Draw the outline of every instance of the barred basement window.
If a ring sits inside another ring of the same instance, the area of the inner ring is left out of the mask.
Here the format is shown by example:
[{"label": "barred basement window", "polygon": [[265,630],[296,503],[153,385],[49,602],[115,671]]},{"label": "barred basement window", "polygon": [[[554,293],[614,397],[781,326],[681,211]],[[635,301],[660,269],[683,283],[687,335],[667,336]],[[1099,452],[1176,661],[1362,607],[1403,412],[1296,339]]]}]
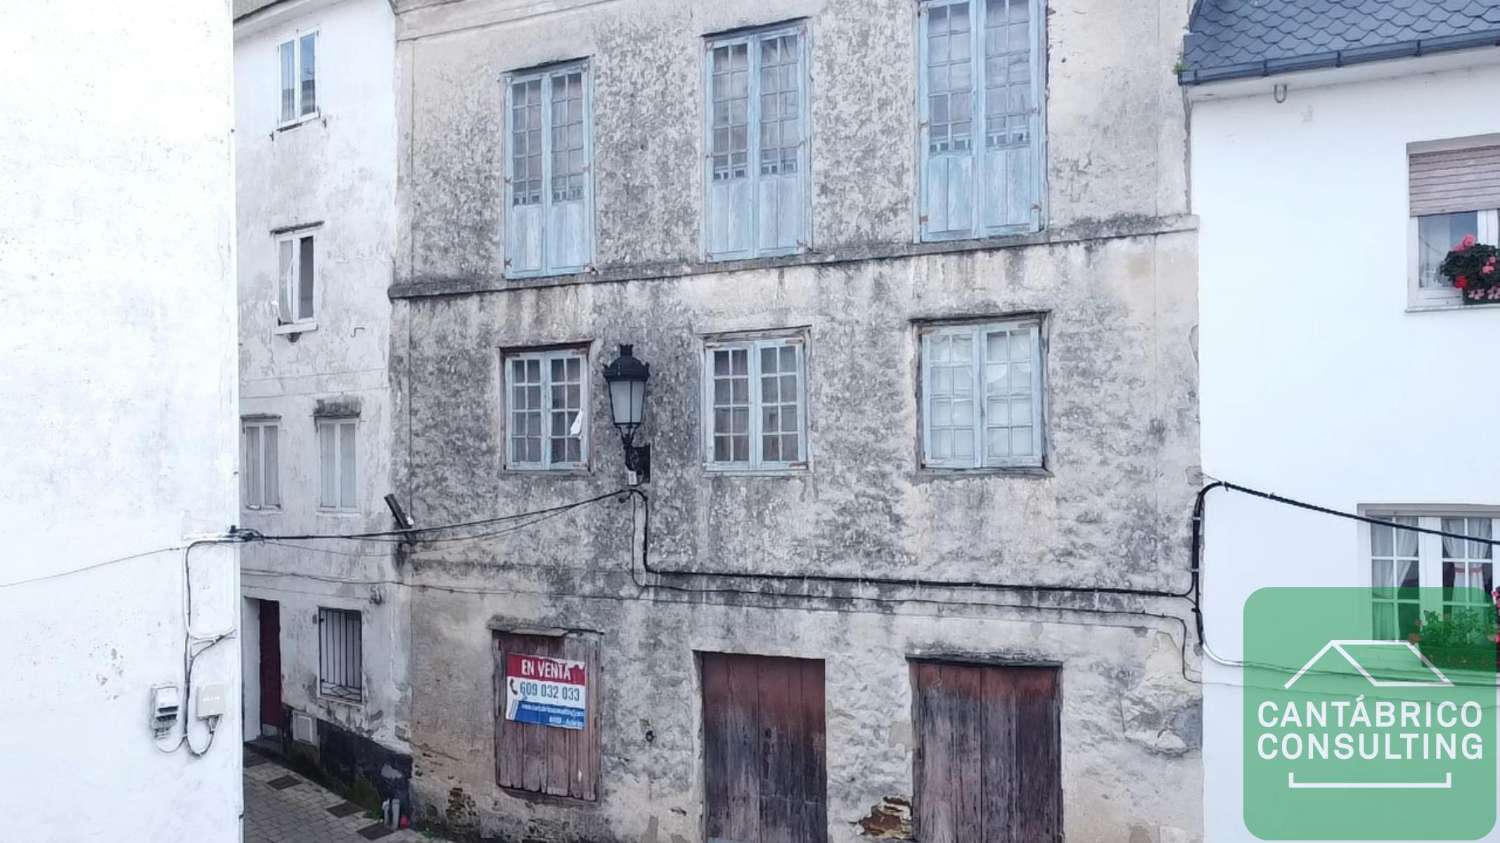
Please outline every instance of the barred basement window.
[{"label": "barred basement window", "polygon": [[704,399],[706,463],[711,470],[745,470],[805,468],[807,463],[805,364],[805,341],[800,336],[708,342],[705,349]]},{"label": "barred basement window", "polygon": [[532,470],[584,468],[587,464],[588,434],[587,408],[589,379],[584,374],[588,354],[582,349],[561,349],[549,351],[506,354],[504,362],[506,395],[508,400],[508,443],[506,463],[508,468]]},{"label": "barred basement window", "polygon": [[350,702],[362,702],[362,614],[357,611],[318,607],[319,637],[319,691],[322,695]]},{"label": "barred basement window", "polygon": [[1044,463],[1043,361],[1039,320],[1032,318],[990,323],[935,326],[923,331],[921,388],[924,466],[941,468],[1039,467]]}]

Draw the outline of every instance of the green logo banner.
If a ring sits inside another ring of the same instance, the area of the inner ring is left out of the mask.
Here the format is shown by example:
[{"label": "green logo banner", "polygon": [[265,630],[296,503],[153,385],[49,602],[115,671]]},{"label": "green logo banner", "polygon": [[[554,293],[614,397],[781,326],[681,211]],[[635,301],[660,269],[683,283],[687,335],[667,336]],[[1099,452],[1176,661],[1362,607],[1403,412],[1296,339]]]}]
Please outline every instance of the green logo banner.
[{"label": "green logo banner", "polygon": [[1484,837],[1496,823],[1496,608],[1489,593],[1467,589],[1267,588],[1252,594],[1245,609],[1244,770],[1244,819],[1250,832],[1266,840],[1470,840]]}]

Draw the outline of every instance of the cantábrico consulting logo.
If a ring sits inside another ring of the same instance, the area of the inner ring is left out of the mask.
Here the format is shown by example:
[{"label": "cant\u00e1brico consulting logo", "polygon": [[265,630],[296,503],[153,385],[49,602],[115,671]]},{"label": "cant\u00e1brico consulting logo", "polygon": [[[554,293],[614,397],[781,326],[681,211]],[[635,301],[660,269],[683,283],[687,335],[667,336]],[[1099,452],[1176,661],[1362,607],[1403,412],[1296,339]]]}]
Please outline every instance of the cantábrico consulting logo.
[{"label": "cant\u00e1brico consulting logo", "polygon": [[1263,840],[1474,840],[1489,834],[1496,819],[1496,608],[1485,591],[1450,588],[1269,588],[1256,591],[1246,603],[1244,622],[1244,817],[1247,829]]}]

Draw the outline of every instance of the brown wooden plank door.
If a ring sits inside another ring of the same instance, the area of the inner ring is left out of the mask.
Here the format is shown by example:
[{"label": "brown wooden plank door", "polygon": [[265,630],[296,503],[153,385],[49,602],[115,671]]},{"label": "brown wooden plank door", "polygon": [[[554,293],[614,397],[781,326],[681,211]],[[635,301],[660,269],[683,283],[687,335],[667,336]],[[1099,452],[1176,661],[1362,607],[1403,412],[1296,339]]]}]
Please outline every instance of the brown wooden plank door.
[{"label": "brown wooden plank door", "polygon": [[[600,760],[600,745],[597,713],[601,678],[598,669],[598,642],[594,636],[576,635],[555,636],[510,634],[495,632],[495,750],[496,782],[502,788],[596,802]],[[584,663],[586,676],[585,728],[580,730],[507,720],[505,716],[506,695],[505,676],[507,657],[509,653],[556,658]]]},{"label": "brown wooden plank door", "polygon": [[286,726],[282,700],[282,684],[279,609],[279,601],[262,599],[258,601],[259,633],[259,658],[260,718],[262,725],[273,727],[279,734],[285,731]]},{"label": "brown wooden plank door", "polygon": [[708,843],[825,843],[827,838],[824,662],[818,660],[701,653],[705,755],[705,824]]},{"label": "brown wooden plank door", "polygon": [[912,663],[914,720],[917,734],[914,768],[916,836],[921,843],[1060,843],[1062,837],[1059,670],[1054,667],[1004,667],[917,661]]}]

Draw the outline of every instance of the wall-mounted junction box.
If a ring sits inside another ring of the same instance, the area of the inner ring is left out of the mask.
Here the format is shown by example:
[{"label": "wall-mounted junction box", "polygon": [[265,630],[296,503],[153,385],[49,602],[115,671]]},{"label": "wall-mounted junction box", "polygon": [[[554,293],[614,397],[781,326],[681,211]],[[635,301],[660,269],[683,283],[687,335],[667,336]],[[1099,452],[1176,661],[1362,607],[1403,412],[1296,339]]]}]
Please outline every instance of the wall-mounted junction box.
[{"label": "wall-mounted junction box", "polygon": [[180,691],[176,685],[158,685],[151,688],[151,705],[148,724],[157,739],[171,732],[177,721],[180,711]]},{"label": "wall-mounted junction box", "polygon": [[225,701],[226,689],[223,684],[208,684],[200,687],[194,695],[196,717],[200,719],[209,719],[223,716],[225,709]]}]

